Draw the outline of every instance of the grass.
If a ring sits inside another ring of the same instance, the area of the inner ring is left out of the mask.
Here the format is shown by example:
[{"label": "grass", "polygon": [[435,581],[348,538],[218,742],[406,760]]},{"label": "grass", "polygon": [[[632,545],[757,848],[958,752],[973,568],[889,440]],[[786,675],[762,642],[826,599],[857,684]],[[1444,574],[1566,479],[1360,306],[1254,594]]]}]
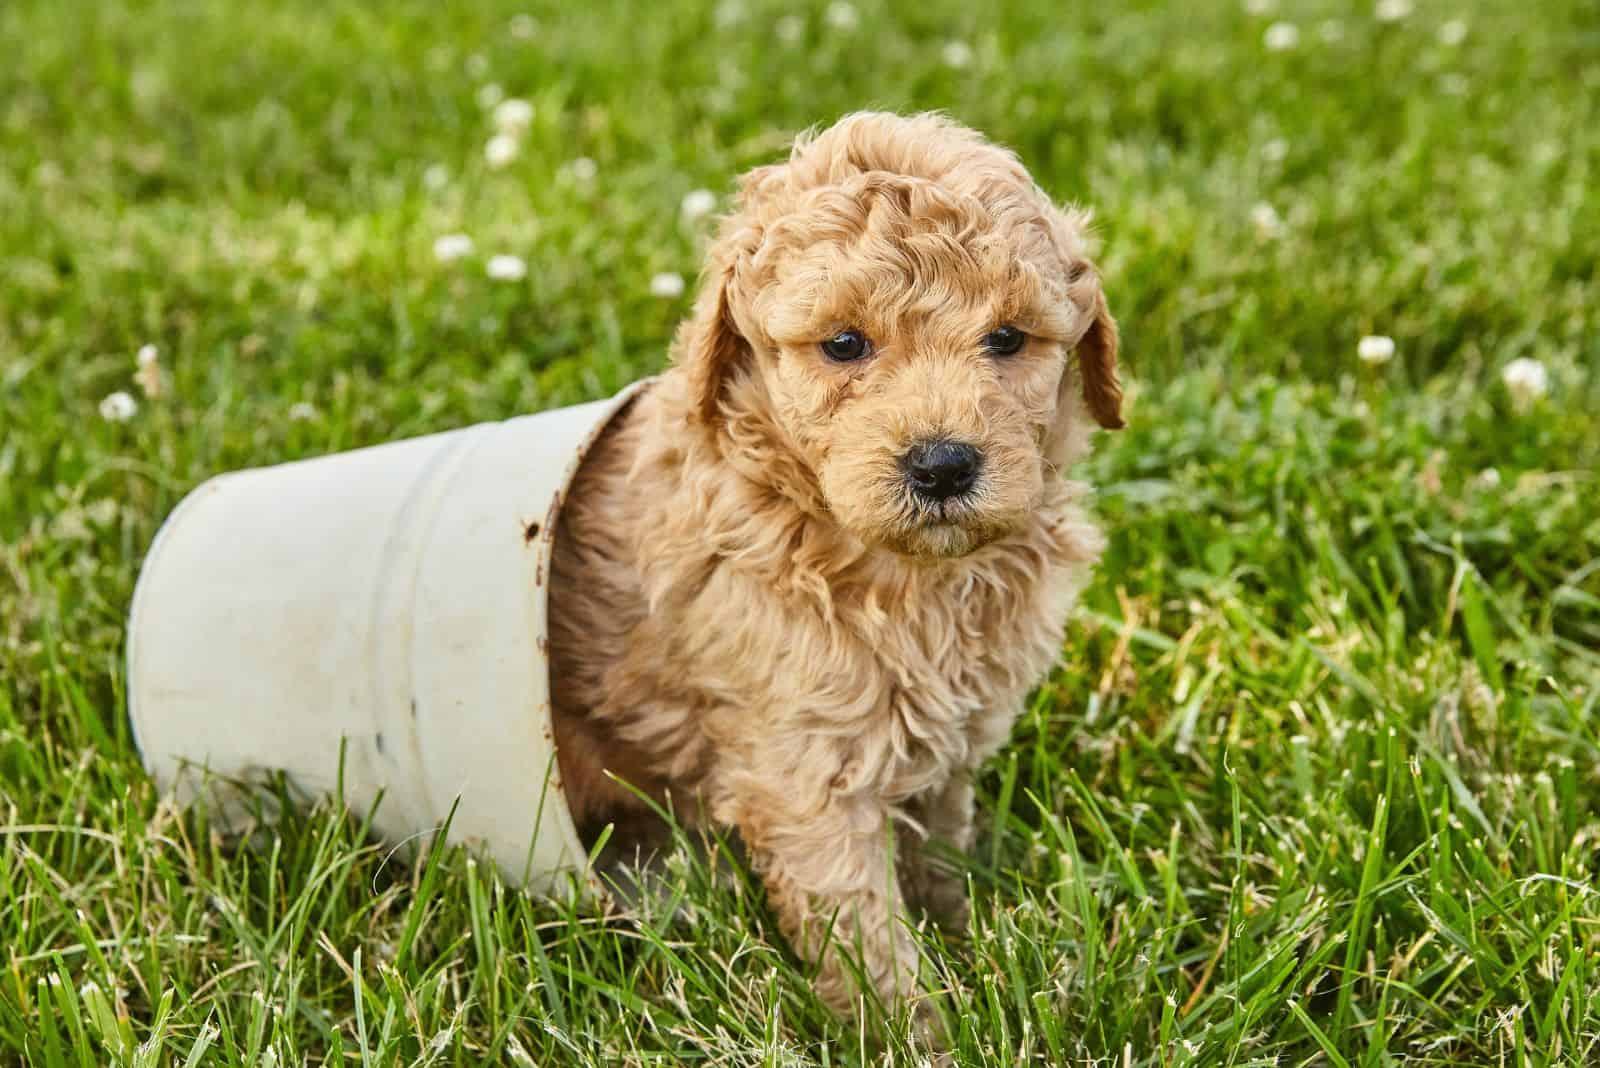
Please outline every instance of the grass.
[{"label": "grass", "polygon": [[[672,870],[673,901],[624,922],[521,895],[457,850],[396,860],[333,803],[293,817],[243,849],[161,802],[140,769],[120,703],[123,621],[140,558],[165,512],[205,475],[597,397],[656,367],[687,300],[651,296],[654,273],[694,274],[705,226],[681,218],[680,198],[772,157],[796,130],[860,106],[941,107],[1016,147],[1055,195],[1095,205],[1134,394],[1130,424],[1088,462],[1112,545],[1046,683],[983,781],[971,936],[929,949],[959,1063],[1141,1065],[1579,1064],[1600,1061],[1600,706],[1600,301],[1600,35],[1587,0],[1449,6],[1430,0],[1386,23],[1366,5],[1290,0],[1257,17],[1232,0],[1120,5],[856,2],[854,30],[762,0],[643,13],[616,2],[513,4],[12,1],[0,12],[0,450],[0,1060],[41,1065],[859,1064],[878,1058],[872,1039],[827,1019],[746,878],[712,879],[687,855]],[[484,165],[487,83],[535,104],[519,158],[500,171]],[[1549,396],[1515,407],[1499,373],[1516,356],[1547,365]],[[132,383],[136,349],[158,346],[163,395],[146,399]],[[1399,355],[1381,368],[1354,359],[1365,333],[1393,335]],[[487,280],[483,260],[500,251],[529,260],[524,282]],[[436,263],[433,239],[462,230],[478,244],[467,261]],[[125,423],[99,418],[100,399],[123,389],[141,402]],[[1272,20],[1300,27],[1295,49],[1264,47]]]}]

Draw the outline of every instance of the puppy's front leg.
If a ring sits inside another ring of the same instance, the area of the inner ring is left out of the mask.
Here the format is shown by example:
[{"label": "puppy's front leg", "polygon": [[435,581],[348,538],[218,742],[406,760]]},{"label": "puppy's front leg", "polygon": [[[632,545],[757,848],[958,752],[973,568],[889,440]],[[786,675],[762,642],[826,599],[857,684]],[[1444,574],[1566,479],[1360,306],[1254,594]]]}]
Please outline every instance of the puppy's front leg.
[{"label": "puppy's front leg", "polygon": [[771,903],[786,936],[802,956],[821,963],[816,988],[823,1001],[841,1015],[850,1015],[859,991],[854,973],[839,953],[847,946],[859,957],[864,980],[890,1009],[914,989],[919,959],[890,859],[888,810],[876,799],[825,794],[821,799],[796,790],[785,790],[775,783],[746,783],[736,793],[729,813],[750,851],[753,864],[763,876]]},{"label": "puppy's front leg", "polygon": [[899,862],[905,892],[912,905],[926,911],[930,918],[948,931],[964,931],[967,925],[969,905],[965,882],[960,870],[927,854],[929,841],[938,840],[964,854],[970,852],[975,836],[973,820],[974,792],[969,774],[958,772],[940,788],[925,795],[913,806],[912,813],[926,831],[926,837],[909,828],[903,828],[898,840],[901,851]]}]

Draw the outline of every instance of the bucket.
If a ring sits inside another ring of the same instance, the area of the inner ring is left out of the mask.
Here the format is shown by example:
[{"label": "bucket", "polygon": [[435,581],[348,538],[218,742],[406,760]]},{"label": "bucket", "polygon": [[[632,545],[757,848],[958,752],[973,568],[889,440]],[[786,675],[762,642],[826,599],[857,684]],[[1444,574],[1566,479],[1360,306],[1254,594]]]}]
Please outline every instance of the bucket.
[{"label": "bucket", "polygon": [[191,492],[165,521],[147,556],[133,597],[127,638],[128,702],[136,743],[156,782],[186,804],[205,794],[226,814],[250,788],[281,772],[295,796],[341,795],[384,838],[399,843],[436,830],[450,817],[449,838],[490,856],[509,880],[555,893],[576,874],[592,893],[598,889],[562,792],[552,732],[547,638],[547,587],[556,521],[564,494],[591,444],[642,383],[606,400],[316,459],[217,476]]}]

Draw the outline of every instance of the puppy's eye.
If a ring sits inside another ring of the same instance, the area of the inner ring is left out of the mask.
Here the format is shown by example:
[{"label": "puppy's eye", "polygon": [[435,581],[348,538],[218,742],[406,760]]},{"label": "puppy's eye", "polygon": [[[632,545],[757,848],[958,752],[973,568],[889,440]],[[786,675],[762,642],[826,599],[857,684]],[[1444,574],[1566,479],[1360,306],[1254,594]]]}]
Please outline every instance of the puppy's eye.
[{"label": "puppy's eye", "polygon": [[1026,340],[1026,334],[1010,325],[1005,325],[986,335],[983,340],[984,347],[993,355],[1005,356],[1014,354],[1021,349]]},{"label": "puppy's eye", "polygon": [[847,330],[821,343],[821,349],[830,360],[837,362],[853,362],[870,354],[872,350],[871,342],[857,330]]}]

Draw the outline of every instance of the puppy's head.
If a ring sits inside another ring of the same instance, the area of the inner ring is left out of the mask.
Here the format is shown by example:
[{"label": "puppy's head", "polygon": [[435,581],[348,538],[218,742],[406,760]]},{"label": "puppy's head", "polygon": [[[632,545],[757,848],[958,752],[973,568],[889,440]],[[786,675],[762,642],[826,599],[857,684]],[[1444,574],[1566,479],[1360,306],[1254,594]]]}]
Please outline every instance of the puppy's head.
[{"label": "puppy's head", "polygon": [[848,117],[814,138],[798,142],[788,163],[756,169],[743,180],[739,204],[720,232],[694,316],[681,333],[676,357],[687,378],[698,418],[711,425],[757,417],[803,486],[793,488],[864,542],[915,557],[957,557],[1021,527],[1042,501],[1046,481],[1082,449],[1091,419],[1108,428],[1121,427],[1121,393],[1116,374],[1117,329],[1082,245],[1085,216],[1055,208],[1012,154],[939,116],[868,113]]}]

